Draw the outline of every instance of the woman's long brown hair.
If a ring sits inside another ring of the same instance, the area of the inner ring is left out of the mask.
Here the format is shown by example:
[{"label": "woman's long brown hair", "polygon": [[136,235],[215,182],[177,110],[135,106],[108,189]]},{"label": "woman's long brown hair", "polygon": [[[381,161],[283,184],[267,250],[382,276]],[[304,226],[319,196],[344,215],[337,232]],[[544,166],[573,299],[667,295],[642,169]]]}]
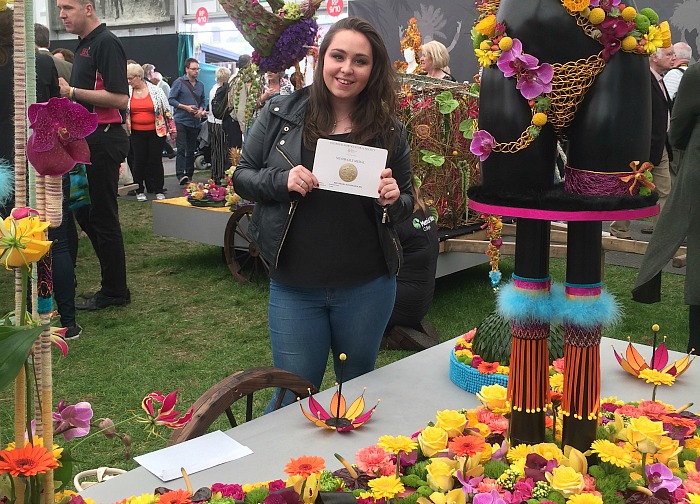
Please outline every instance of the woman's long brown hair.
[{"label": "woman's long brown hair", "polygon": [[319,49],[318,65],[314,73],[314,80],[310,90],[310,98],[305,121],[303,139],[306,147],[314,151],[318,138],[327,137],[327,132],[332,130],[334,122],[331,103],[331,94],[324,82],[323,75],[325,55],[336,33],[343,30],[350,30],[363,34],[368,40],[372,48],[373,65],[367,85],[358,96],[355,109],[350,116],[353,127],[347,141],[359,144],[372,144],[377,141],[381,147],[386,148],[391,152],[395,144],[396,134],[393,121],[397,102],[396,95],[397,82],[395,73],[381,36],[371,24],[364,20],[356,17],[348,17],[334,24],[324,38]]}]

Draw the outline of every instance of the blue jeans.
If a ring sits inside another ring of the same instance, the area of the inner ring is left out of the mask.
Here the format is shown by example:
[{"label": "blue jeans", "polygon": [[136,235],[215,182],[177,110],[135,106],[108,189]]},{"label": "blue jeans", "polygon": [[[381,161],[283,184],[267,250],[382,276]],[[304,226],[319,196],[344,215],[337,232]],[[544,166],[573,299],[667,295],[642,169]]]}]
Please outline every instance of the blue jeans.
[{"label": "blue jeans", "polygon": [[198,136],[200,131],[200,127],[189,127],[176,122],[176,133],[177,131],[176,144],[177,151],[176,160],[176,177],[180,180],[183,176],[187,176],[191,181],[194,171],[194,153],[196,149]]},{"label": "blue jeans", "polygon": [[[373,370],[384,330],[393,309],[396,289],[396,277],[383,276],[358,286],[339,288],[301,288],[284,285],[271,279],[268,317],[274,366],[300,375],[320,388],[327,362],[329,350],[332,350],[336,379],[341,379],[341,369],[339,355],[344,352],[347,357],[343,367],[342,380],[346,381]],[[287,392],[281,405],[289,404],[297,400],[293,393]],[[278,395],[279,389],[264,412],[271,411]]]}]

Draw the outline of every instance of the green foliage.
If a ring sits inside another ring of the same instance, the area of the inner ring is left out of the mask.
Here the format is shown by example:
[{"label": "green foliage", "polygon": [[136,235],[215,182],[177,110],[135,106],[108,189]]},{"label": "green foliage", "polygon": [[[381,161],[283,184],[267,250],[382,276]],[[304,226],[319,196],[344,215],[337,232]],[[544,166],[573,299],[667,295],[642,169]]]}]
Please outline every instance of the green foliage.
[{"label": "green foliage", "polygon": [[658,24],[659,22],[659,18],[658,14],[651,8],[647,7],[640,10],[639,13],[640,14],[647,17],[649,20],[651,24]]},{"label": "green foliage", "polygon": [[611,431],[606,428],[605,426],[599,425],[598,424],[597,429],[596,439],[603,439],[610,440],[611,438]]},{"label": "green foliage", "polygon": [[401,481],[405,486],[413,488],[418,488],[427,485],[427,481],[426,481],[419,477],[415,474],[409,474],[411,475],[402,476]]},{"label": "green foliage", "polygon": [[479,48],[482,41],[487,40],[487,37],[474,29],[472,29],[471,32],[472,39],[473,43],[473,47],[474,49],[478,49]]},{"label": "green foliage", "polygon": [[541,96],[535,99],[535,108],[536,112],[545,112],[550,107],[551,101],[550,99],[545,96]]},{"label": "green foliage", "polygon": [[425,485],[425,486],[418,487],[415,492],[425,497],[429,497],[434,492],[430,486]]},{"label": "green foliage", "polygon": [[269,494],[269,489],[266,487],[259,487],[252,490],[245,495],[244,500],[244,504],[258,504],[262,502]]},{"label": "green foliage", "polygon": [[550,491],[547,497],[547,500],[553,502],[557,504],[566,504],[566,499],[560,492],[552,490],[553,491]]},{"label": "green foliage", "polygon": [[444,115],[448,115],[449,114],[459,107],[459,102],[453,97],[452,93],[448,91],[445,91],[435,96],[435,100],[438,104],[440,113]]},{"label": "green foliage", "polygon": [[491,460],[484,464],[484,473],[485,477],[489,478],[496,479],[502,474],[509,468],[508,464],[501,461]]},{"label": "green foliage", "polygon": [[684,461],[690,461],[694,462],[700,455],[696,450],[687,448],[683,448],[678,455],[678,462],[680,467],[683,467]]},{"label": "green foliage", "polygon": [[424,460],[418,461],[417,463],[404,469],[405,476],[414,475],[424,481],[427,481],[427,471],[426,467],[430,462],[430,460]]},{"label": "green foliage", "polygon": [[234,504],[236,503],[235,499],[228,497],[224,497],[218,498],[214,497],[209,500],[209,504]]},{"label": "green foliage", "polygon": [[320,485],[320,491],[329,492],[333,492],[337,490],[342,487],[342,479],[334,476],[330,471],[324,470],[321,474],[319,481]]},{"label": "green foliage", "polygon": [[[0,324],[0,390],[13,381],[22,368],[33,344],[40,335],[43,330],[43,326],[37,327],[33,327],[25,326],[21,327]],[[9,319],[7,317],[1,321],[9,323]]]},{"label": "green foliage", "polygon": [[419,492],[414,492],[405,497],[401,498],[395,498],[391,500],[393,504],[412,504],[416,503],[418,498],[422,496]]},{"label": "green foliage", "polygon": [[467,139],[473,139],[473,129],[474,121],[471,119],[465,119],[460,122],[459,129],[463,134],[463,137]]},{"label": "green foliage", "polygon": [[422,155],[421,158],[422,161],[437,167],[441,167],[445,162],[445,157],[432,151],[421,149],[420,151]]}]

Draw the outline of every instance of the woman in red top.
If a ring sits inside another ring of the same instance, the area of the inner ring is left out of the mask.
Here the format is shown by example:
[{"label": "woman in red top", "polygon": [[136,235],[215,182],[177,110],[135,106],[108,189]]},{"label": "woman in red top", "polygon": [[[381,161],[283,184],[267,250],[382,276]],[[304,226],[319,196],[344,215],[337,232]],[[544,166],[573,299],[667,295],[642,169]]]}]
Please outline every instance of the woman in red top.
[{"label": "woman in red top", "polygon": [[[166,135],[168,131],[167,125],[171,122],[168,100],[161,89],[145,80],[143,68],[137,64],[128,64],[127,69],[127,76],[131,89],[126,123],[131,136],[131,144],[134,155],[133,180],[138,184],[137,201],[148,201],[144,189],[151,193],[156,193],[156,199],[161,200],[165,198],[163,193],[164,175],[164,170],[162,162],[162,153]],[[175,134],[174,130],[170,132],[171,136]]]}]

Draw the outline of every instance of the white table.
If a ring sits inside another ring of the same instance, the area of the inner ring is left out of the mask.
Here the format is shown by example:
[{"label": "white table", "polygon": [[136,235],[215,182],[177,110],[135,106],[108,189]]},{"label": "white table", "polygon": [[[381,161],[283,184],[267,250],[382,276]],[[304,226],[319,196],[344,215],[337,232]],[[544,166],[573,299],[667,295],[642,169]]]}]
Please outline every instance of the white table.
[{"label": "white table", "polygon": [[[365,399],[369,409],[377,399],[382,399],[372,419],[358,430],[345,433],[340,433],[316,427],[301,414],[298,405],[294,404],[239,426],[225,433],[253,450],[253,454],[190,476],[194,489],[216,483],[250,483],[284,477],[283,468],[290,458],[297,458],[302,455],[315,455],[325,458],[327,468],[333,470],[341,468],[341,464],[334,459],[334,453],[339,453],[350,461],[354,461],[354,454],[360,448],[376,443],[380,435],[410,435],[434,419],[436,411],[446,409],[474,408],[479,404],[475,396],[460,389],[451,382],[448,375],[450,351],[455,341],[449,341],[418,353],[350,381],[343,385],[343,395],[350,401],[354,400],[366,385]],[[651,399],[652,386],[630,375],[621,368],[614,357],[611,344],[620,352],[624,352],[627,342],[603,338],[601,346],[602,397],[615,395],[624,400],[633,401]],[[182,478],[165,484],[142,467],[85,490],[82,495],[93,499],[99,504],[113,503],[132,495],[151,492],[157,487],[186,488]],[[658,387],[657,399],[679,406],[688,402],[695,402],[695,411],[700,403],[700,359],[671,387]],[[315,396],[324,407],[328,407],[334,390],[329,389]],[[637,345],[643,356],[650,361],[651,348]],[[683,354],[670,351],[670,359],[679,359]]]}]

